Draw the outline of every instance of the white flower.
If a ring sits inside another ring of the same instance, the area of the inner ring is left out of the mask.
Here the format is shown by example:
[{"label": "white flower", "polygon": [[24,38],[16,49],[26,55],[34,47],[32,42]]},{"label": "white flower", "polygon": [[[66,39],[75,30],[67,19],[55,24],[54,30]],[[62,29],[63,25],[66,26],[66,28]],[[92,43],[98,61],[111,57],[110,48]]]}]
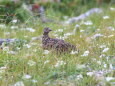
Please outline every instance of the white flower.
[{"label": "white flower", "polygon": [[102,51],[103,53],[108,51],[109,49],[110,48],[106,48]]},{"label": "white flower", "polygon": [[0,24],[0,28],[6,28],[6,25],[4,24]]},{"label": "white flower", "polygon": [[108,38],[110,38],[114,36],[115,35],[109,35]]},{"label": "white flower", "polygon": [[35,32],[35,29],[31,28],[27,28],[25,29],[31,32]]},{"label": "white flower", "polygon": [[13,22],[11,23],[17,23],[17,20],[15,19],[11,21]]},{"label": "white flower", "polygon": [[64,61],[57,61],[57,63],[53,66],[58,67],[59,67],[66,64]]},{"label": "white flower", "polygon": [[17,29],[19,27],[17,26],[11,26],[11,29]]},{"label": "white flower", "polygon": [[5,65],[4,67],[0,67],[0,74],[1,76],[4,72],[5,74],[5,69],[7,69],[7,67]]},{"label": "white flower", "polygon": [[24,36],[26,38],[29,36]]},{"label": "white flower", "polygon": [[102,37],[103,35],[99,33],[100,34],[95,34],[92,38],[94,39],[98,37]]},{"label": "white flower", "polygon": [[22,77],[24,79],[30,79],[31,77],[31,76],[27,74]]},{"label": "white flower", "polygon": [[85,51],[83,55],[80,56],[88,56],[90,52],[89,51]]},{"label": "white flower", "polygon": [[43,84],[48,85],[50,84],[50,81],[48,81]]},{"label": "white flower", "polygon": [[109,66],[111,70],[112,68],[112,70],[115,69],[111,63]]},{"label": "white flower", "polygon": [[32,41],[40,39],[37,37],[32,37],[32,39],[31,37]]},{"label": "white flower", "polygon": [[10,51],[7,53],[15,55],[16,54],[18,54],[14,51]]},{"label": "white flower", "polygon": [[108,67],[107,66],[107,64],[104,64],[104,68]]},{"label": "white flower", "polygon": [[4,32],[5,35],[10,35],[10,32]]},{"label": "white flower", "polygon": [[80,32],[84,32],[86,30],[82,30],[81,28]]},{"label": "white flower", "polygon": [[32,46],[28,44],[24,44],[26,45],[22,45],[28,48],[30,48]]},{"label": "white flower", "polygon": [[115,30],[115,28],[110,26],[111,27],[108,27],[106,28],[110,30],[113,31]]},{"label": "white flower", "polygon": [[86,74],[91,77],[94,73],[92,72],[87,72]]},{"label": "white flower", "polygon": [[32,60],[29,60],[27,64],[30,66],[35,66],[36,64],[37,63]]},{"label": "white flower", "polygon": [[77,74],[77,78],[78,80],[83,78],[83,75],[79,74],[78,76]]},{"label": "white flower", "polygon": [[14,86],[25,86],[23,82],[21,81],[19,81],[15,83]]},{"label": "white flower", "polygon": [[64,36],[68,36],[73,35],[73,33],[65,33]]},{"label": "white flower", "polygon": [[59,29],[56,31],[60,32],[63,32],[63,29]]},{"label": "white flower", "polygon": [[38,81],[34,79],[32,81],[33,83],[37,83]]},{"label": "white flower", "polygon": [[103,19],[109,19],[111,17],[107,16],[103,16]]},{"label": "white flower", "polygon": [[97,61],[98,64],[101,65],[101,61]]},{"label": "white flower", "polygon": [[107,46],[105,45],[100,45],[99,48],[105,48]]},{"label": "white flower", "polygon": [[72,50],[70,54],[73,54],[71,55],[76,54],[78,53],[78,51],[74,51]]},{"label": "white flower", "polygon": [[9,52],[9,47],[3,47],[3,51]]},{"label": "white flower", "polygon": [[83,23],[86,25],[93,25],[92,21],[87,21]]},{"label": "white flower", "polygon": [[115,78],[111,77],[106,77],[106,81],[108,81],[115,80]]},{"label": "white flower", "polygon": [[68,16],[63,16],[64,19],[68,19]]},{"label": "white flower", "polygon": [[48,50],[44,50],[44,54],[49,54],[49,51]]},{"label": "white flower", "polygon": [[5,65],[4,67],[0,67],[0,70],[8,69],[7,68]]},{"label": "white flower", "polygon": [[115,8],[111,7],[110,8],[111,11],[115,11]]},{"label": "white flower", "polygon": [[87,67],[83,64],[82,65],[78,64],[77,64],[76,68],[78,69],[82,69]]},{"label": "white flower", "polygon": [[99,56],[100,58],[105,57],[105,54],[103,54]]},{"label": "white flower", "polygon": [[50,62],[51,61],[47,60],[43,63],[45,64]]},{"label": "white flower", "polygon": [[81,26],[77,24],[76,23],[75,28],[79,28]]}]

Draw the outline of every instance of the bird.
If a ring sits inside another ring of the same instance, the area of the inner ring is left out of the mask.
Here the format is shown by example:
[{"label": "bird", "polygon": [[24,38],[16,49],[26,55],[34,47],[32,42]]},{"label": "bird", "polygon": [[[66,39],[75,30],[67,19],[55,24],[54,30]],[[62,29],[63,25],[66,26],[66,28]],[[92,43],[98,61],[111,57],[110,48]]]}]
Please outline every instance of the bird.
[{"label": "bird", "polygon": [[64,40],[59,39],[55,38],[50,38],[49,36],[49,32],[52,31],[49,27],[45,27],[43,31],[42,41],[42,45],[43,49],[47,50],[51,49],[57,52],[58,53],[67,52],[71,52],[72,50],[76,50],[76,46],[64,41]]}]

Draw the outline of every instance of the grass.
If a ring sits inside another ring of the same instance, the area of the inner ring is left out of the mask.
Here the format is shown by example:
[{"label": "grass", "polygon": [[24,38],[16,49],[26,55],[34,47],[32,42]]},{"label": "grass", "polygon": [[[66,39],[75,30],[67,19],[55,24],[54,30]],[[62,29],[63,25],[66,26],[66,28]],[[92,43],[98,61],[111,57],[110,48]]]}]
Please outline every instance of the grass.
[{"label": "grass", "polygon": [[[14,51],[17,53],[15,54],[9,54],[6,52],[12,51],[12,47],[10,46],[8,51],[1,50],[0,53],[0,85],[3,86],[23,86],[23,84],[26,86],[57,86],[97,86],[97,85],[102,83],[102,86],[113,86],[112,82],[115,82],[115,79],[110,81],[105,80],[108,77],[115,77],[114,73],[115,61],[115,41],[114,37],[115,29],[115,11],[111,11],[108,6],[102,14],[98,15],[94,14],[83,21],[78,23],[75,23],[71,25],[66,25],[58,23],[50,23],[44,24],[40,23],[39,19],[34,20],[36,21],[31,20],[26,24],[12,24],[6,25],[6,28],[0,27],[0,34],[1,38],[15,38],[25,40],[27,40],[27,44],[31,47],[29,48],[28,49],[25,45],[21,49]],[[41,44],[41,40],[35,40],[31,42],[30,42],[32,37],[41,37],[43,28],[47,26],[48,27],[49,27],[54,30],[50,33],[50,36],[56,38],[55,33],[59,36],[64,36],[64,34],[72,32],[74,29],[76,24],[80,25],[79,30],[73,35],[68,36],[65,40],[75,45],[76,45],[80,52],[76,55],[66,54],[59,56],[55,54],[51,51],[47,54],[44,54],[45,51],[42,49]],[[36,32],[32,32],[25,30],[21,30],[21,28],[27,28],[25,27],[30,27],[36,30],[34,31]],[[52,14],[53,16],[49,15],[50,19],[51,17],[57,20],[58,21],[62,21],[55,15],[57,14]],[[92,25],[86,25],[82,23],[84,22],[88,22],[86,21],[90,21],[94,24]],[[96,34],[101,34],[104,36],[100,37],[97,37],[93,39],[91,38]],[[85,56],[81,56],[83,55],[85,51],[89,51],[89,54]],[[11,26],[18,26],[18,29],[11,29]],[[94,74],[91,76],[87,75],[88,72],[92,72]],[[27,75],[25,78],[24,76],[29,74],[32,78],[27,79]],[[102,19],[104,18],[102,17],[107,15],[107,16],[111,17],[107,19]],[[107,29],[109,27],[113,27],[114,31]],[[105,52],[102,51],[106,48],[109,48],[109,50]],[[63,32],[55,31],[59,29],[63,29]],[[16,85],[18,81],[21,85]],[[106,46],[102,48],[98,48],[101,46]],[[84,30],[83,33],[79,31]],[[104,73],[99,74],[100,71]],[[111,64],[113,68],[110,67]],[[2,68],[2,67],[6,67],[7,68]],[[109,36],[112,35],[114,36]]]}]

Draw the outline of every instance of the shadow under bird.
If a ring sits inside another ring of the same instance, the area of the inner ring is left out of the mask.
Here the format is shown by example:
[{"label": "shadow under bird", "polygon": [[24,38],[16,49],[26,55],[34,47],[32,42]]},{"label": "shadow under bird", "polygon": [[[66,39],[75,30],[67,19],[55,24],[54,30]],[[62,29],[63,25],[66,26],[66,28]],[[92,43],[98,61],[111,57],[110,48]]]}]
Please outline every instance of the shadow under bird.
[{"label": "shadow under bird", "polygon": [[50,38],[49,36],[49,32],[52,31],[50,28],[46,27],[45,29],[44,27],[42,41],[42,45],[43,49],[47,50],[51,49],[57,52],[57,53],[68,52],[68,53],[72,51],[70,50],[76,50],[76,46],[64,41],[64,40],[54,38]]}]

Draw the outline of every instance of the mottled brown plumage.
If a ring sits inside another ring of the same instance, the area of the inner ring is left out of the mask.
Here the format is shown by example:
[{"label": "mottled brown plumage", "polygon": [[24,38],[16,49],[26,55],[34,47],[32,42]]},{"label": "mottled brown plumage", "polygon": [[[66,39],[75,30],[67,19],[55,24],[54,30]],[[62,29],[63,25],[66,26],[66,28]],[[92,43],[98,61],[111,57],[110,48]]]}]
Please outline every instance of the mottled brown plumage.
[{"label": "mottled brown plumage", "polygon": [[48,34],[49,34],[50,31],[53,31],[49,28],[48,27],[44,28],[42,40],[42,45],[43,49],[49,50],[50,49],[56,50],[55,51],[60,53],[63,52],[70,52],[72,50],[76,50],[76,46],[73,45],[67,42],[66,42],[63,40],[58,39],[50,38]]}]

